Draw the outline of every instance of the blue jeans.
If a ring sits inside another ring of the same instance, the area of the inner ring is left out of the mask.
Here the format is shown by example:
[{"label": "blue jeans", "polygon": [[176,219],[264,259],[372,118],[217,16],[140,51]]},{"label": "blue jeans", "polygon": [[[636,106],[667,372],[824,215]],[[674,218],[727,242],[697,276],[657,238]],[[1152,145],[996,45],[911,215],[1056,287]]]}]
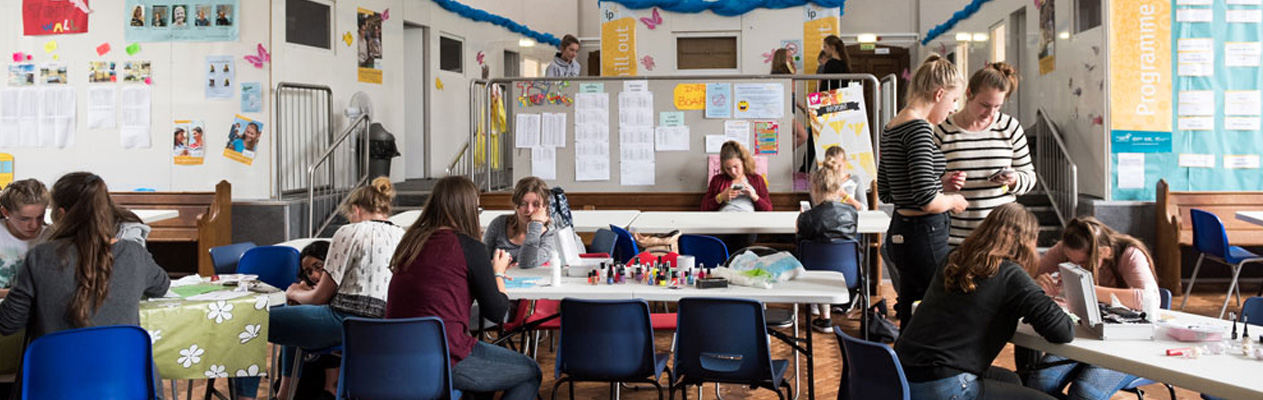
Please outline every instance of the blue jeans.
[{"label": "blue jeans", "polygon": [[[1059,396],[1068,383],[1070,388],[1066,399],[1079,400],[1108,400],[1116,393],[1138,377],[1125,373],[1076,362],[1032,371],[1026,382],[1027,386],[1047,393]],[[1040,361],[1044,363],[1059,362],[1067,359],[1053,355],[1047,355]]]},{"label": "blue jeans", "polygon": [[480,341],[475,344],[470,354],[452,368],[452,378],[454,388],[470,394],[479,399],[491,399],[495,391],[504,391],[501,400],[533,400],[538,393],[542,378],[542,373],[537,363],[523,354]]},{"label": "blue jeans", "polygon": [[958,375],[931,381],[921,382],[909,382],[910,396],[912,400],[932,399],[945,400],[972,400],[978,397],[981,385],[976,375],[969,373],[962,373]]},{"label": "blue jeans", "polygon": [[[268,341],[282,346],[280,366],[282,376],[291,376],[296,348],[321,349],[342,344],[342,320],[349,316],[324,305],[298,305],[273,308],[270,312]],[[260,380],[257,376],[256,377],[236,378],[237,396],[256,397]]]}]

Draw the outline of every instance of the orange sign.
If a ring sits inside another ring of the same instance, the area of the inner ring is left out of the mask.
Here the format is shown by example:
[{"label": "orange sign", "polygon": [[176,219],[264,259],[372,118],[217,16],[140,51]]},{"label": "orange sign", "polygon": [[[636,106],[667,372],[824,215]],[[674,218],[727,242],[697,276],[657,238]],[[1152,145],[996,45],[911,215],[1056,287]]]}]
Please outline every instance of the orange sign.
[{"label": "orange sign", "polygon": [[1172,128],[1172,99],[1171,34],[1170,1],[1161,0],[1110,1],[1109,59],[1110,63],[1110,129],[1163,132],[1170,132]]},{"label": "orange sign", "polygon": [[601,57],[602,61],[601,70],[602,76],[637,76],[637,70],[635,34],[636,34],[636,20],[631,17],[625,17],[602,23],[601,44]]},{"label": "orange sign", "polygon": [[674,91],[674,106],[679,110],[703,110],[705,107],[706,84],[676,84]]}]

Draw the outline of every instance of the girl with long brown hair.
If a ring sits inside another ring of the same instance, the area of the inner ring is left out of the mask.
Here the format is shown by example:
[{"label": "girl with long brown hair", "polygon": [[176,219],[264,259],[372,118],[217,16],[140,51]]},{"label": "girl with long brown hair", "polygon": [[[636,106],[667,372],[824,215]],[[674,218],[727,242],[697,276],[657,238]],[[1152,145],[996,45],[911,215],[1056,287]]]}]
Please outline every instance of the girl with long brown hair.
[{"label": "girl with long brown hair", "polygon": [[1045,394],[1022,386],[1013,372],[990,366],[1015,331],[1019,320],[1024,320],[1050,343],[1068,343],[1074,338],[1074,323],[1025,271],[1038,260],[1035,245],[1039,229],[1037,219],[1019,203],[1009,203],[994,210],[970,237],[948,258],[946,267],[936,274],[910,322],[906,324],[894,346],[909,382],[912,399],[954,399],[969,400],[977,398],[1020,399],[1052,399]]},{"label": "girl with long brown hair", "polygon": [[454,389],[483,393],[504,391],[503,400],[532,400],[538,392],[542,376],[538,364],[523,354],[477,340],[468,333],[472,302],[477,301],[483,318],[495,321],[503,321],[508,309],[508,299],[505,293],[504,275],[512,259],[505,250],[490,249],[476,239],[479,230],[478,211],[478,192],[474,184],[466,177],[454,176],[438,180],[420,216],[408,230],[393,256],[391,264],[394,274],[389,286],[389,299],[386,318],[403,318],[435,316],[443,320],[447,334]]},{"label": "girl with long brown hair", "polygon": [[32,338],[63,330],[104,325],[139,325],[139,302],[142,298],[165,295],[170,282],[165,270],[156,264],[146,249],[135,242],[117,239],[115,210],[104,181],[97,175],[86,172],[74,172],[61,177],[53,186],[51,199],[55,224],[46,241],[30,250],[18,273],[15,285],[0,306],[0,335],[8,335],[34,321],[28,332]]},{"label": "girl with long brown hair", "polygon": [[[817,73],[824,74],[843,74],[856,72],[852,69],[849,55],[846,51],[844,41],[836,35],[829,35],[824,39],[822,49],[827,54],[828,59],[819,70]],[[842,88],[843,84],[843,80],[822,80],[817,91],[825,91]]]},{"label": "girl with long brown hair", "polygon": [[[1049,296],[1057,296],[1061,291],[1060,279],[1053,276],[1061,263],[1069,261],[1093,273],[1097,299],[1105,303],[1116,297],[1127,308],[1142,310],[1146,302],[1159,303],[1159,292],[1151,256],[1143,242],[1129,235],[1119,233],[1093,217],[1081,217],[1068,221],[1061,240],[1046,252],[1034,273],[1035,279]],[[1047,393],[1061,393],[1069,384],[1069,399],[1108,399],[1116,392],[1137,378],[1133,375],[1076,362],[1065,362],[1060,356],[1046,355],[1043,362],[1054,362],[1056,366],[1037,370],[1026,380],[1029,386]]]}]

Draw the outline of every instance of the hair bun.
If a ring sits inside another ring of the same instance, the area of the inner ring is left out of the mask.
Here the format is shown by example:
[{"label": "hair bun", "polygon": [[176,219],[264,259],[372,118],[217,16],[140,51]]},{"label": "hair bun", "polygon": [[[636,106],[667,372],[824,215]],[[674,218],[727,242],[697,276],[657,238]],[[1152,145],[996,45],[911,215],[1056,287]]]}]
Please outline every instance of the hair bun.
[{"label": "hair bun", "polygon": [[843,163],[833,158],[826,158],[822,164],[823,168],[830,169],[838,171],[842,171],[844,166]]},{"label": "hair bun", "polygon": [[387,176],[380,176],[371,180],[371,185],[376,191],[382,195],[392,199],[395,197],[395,191],[390,180]]},{"label": "hair bun", "polygon": [[923,64],[927,64],[935,62],[944,59],[942,56],[936,53],[932,53],[931,55],[927,56],[923,62]]}]

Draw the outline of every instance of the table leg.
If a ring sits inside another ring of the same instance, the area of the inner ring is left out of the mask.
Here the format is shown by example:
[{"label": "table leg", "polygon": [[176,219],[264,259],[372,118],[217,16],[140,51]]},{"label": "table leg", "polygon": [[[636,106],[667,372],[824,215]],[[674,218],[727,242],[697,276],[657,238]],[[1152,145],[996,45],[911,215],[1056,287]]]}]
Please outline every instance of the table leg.
[{"label": "table leg", "polygon": [[187,394],[186,398],[190,400],[192,400],[193,393],[192,391],[193,385],[193,381],[188,379],[187,384]]},{"label": "table leg", "polygon": [[178,381],[174,379],[172,379],[169,381],[171,385],[171,400],[178,400],[179,398],[177,385],[178,387]]},{"label": "table leg", "polygon": [[[814,360],[813,337],[814,330],[809,325],[806,329],[807,370],[808,390],[808,399],[814,400]],[[806,311],[809,317],[809,310]]]},{"label": "table leg", "polygon": [[[796,400],[800,397],[802,385],[800,380],[801,376],[800,363],[800,352],[794,350],[794,370],[795,376],[794,389],[794,395],[793,399]],[[795,336],[798,334],[800,326],[799,307],[799,303],[793,303],[792,331]],[[804,315],[804,317],[810,317],[810,306],[808,306],[807,311]],[[809,323],[808,330],[812,329]]]}]

